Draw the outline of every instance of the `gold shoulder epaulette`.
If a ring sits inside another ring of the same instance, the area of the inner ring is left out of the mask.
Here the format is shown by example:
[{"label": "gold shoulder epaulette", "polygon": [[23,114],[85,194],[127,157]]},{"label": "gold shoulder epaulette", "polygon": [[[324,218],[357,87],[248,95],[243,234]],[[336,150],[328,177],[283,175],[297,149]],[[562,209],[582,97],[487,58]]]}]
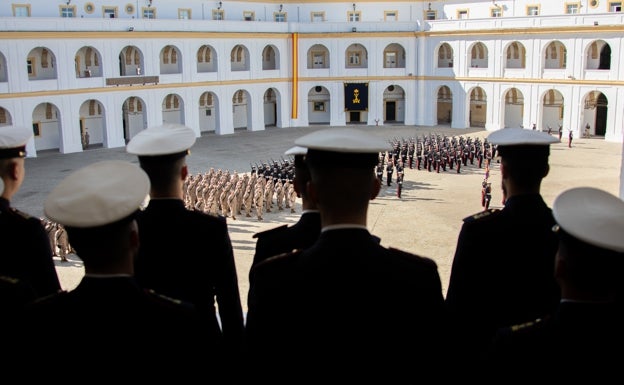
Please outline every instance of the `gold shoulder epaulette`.
[{"label": "gold shoulder epaulette", "polygon": [[28,219],[32,216],[24,212],[14,208],[11,210],[16,214],[24,218],[24,219]]},{"label": "gold shoulder epaulette", "polygon": [[500,209],[489,209],[477,213],[467,217],[463,219],[464,222],[468,222],[480,219],[487,217],[496,212],[500,211]]},{"label": "gold shoulder epaulette", "polygon": [[1,275],[0,278],[0,280],[5,281],[8,283],[13,284],[17,284],[21,281],[19,279],[12,277]]},{"label": "gold shoulder epaulette", "polygon": [[287,227],[288,225],[285,224],[274,228],[273,228],[263,231],[256,233],[251,237],[253,238],[257,238],[260,236],[265,235],[269,233],[277,231]]},{"label": "gold shoulder epaulette", "polygon": [[181,300],[166,296],[162,294],[158,293],[152,289],[147,289],[146,291],[150,294],[151,294],[159,298],[169,302],[175,303],[175,304],[179,305],[183,303]]},{"label": "gold shoulder epaulette", "polygon": [[542,323],[546,319],[542,318],[537,318],[535,320],[511,326],[510,329],[512,332],[516,332],[524,329],[533,327]]}]

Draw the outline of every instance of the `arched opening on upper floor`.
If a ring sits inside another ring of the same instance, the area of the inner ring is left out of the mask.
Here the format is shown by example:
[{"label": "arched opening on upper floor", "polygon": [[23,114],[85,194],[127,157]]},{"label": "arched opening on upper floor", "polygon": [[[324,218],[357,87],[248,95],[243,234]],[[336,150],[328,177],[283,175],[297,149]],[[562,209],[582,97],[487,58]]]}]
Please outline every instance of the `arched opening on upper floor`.
[{"label": "arched opening on upper floor", "polygon": [[218,68],[218,63],[216,50],[212,46],[208,45],[202,45],[197,52],[197,72],[200,73],[213,72],[217,72]]},{"label": "arched opening on upper floor", "polygon": [[246,90],[240,89],[235,91],[232,98],[233,114],[232,112],[233,120],[232,118],[233,126],[234,130],[249,130],[250,117],[252,116],[251,105],[251,96]]},{"label": "arched opening on upper floor", "polygon": [[403,88],[397,85],[390,85],[383,91],[383,121],[389,123],[405,122],[405,92]]},{"label": "arched opening on upper floor", "polygon": [[176,47],[172,45],[166,45],[161,51],[159,55],[160,59],[160,74],[178,74],[182,72],[182,56],[180,50]]},{"label": "arched opening on upper floor", "polygon": [[124,101],[122,109],[122,124],[123,136],[126,144],[129,142],[131,138],[141,131],[146,128],[147,121],[146,118],[146,103],[140,98],[135,96],[131,96]]},{"label": "arched opening on upper floor", "polygon": [[330,68],[329,60],[330,58],[330,53],[328,49],[324,45],[320,44],[315,44],[308,50],[307,59],[307,68],[311,69]]},{"label": "arched opening on upper floor", "polygon": [[27,56],[27,71],[29,80],[34,80],[57,79],[56,58],[53,52],[49,48],[43,47],[36,47],[29,52]]},{"label": "arched opening on upper floor", "polygon": [[163,100],[162,105],[163,120],[163,124],[176,124],[185,125],[184,102],[180,95],[176,94],[167,94]]},{"label": "arched opening on upper floor", "polygon": [[34,109],[32,115],[33,132],[35,143],[35,147],[37,151],[46,150],[60,150],[61,146],[62,135],[61,114],[59,109],[54,103],[44,102],[37,105]]},{"label": "arched opening on upper floor", "polygon": [[405,49],[400,44],[396,43],[392,43],[385,47],[383,54],[384,56],[384,68],[405,68],[406,64],[406,60]]},{"label": "arched opening on upper floor", "polygon": [[504,123],[503,128],[515,128],[523,126],[524,106],[524,97],[522,92],[516,88],[511,88],[504,93],[504,106],[503,113]]},{"label": "arched opening on upper floor", "polygon": [[542,114],[541,127],[550,127],[554,130],[563,124],[564,108],[564,97],[560,92],[554,89],[550,89],[544,93],[541,99]]},{"label": "arched opening on upper floor", "polygon": [[514,41],[509,44],[506,49],[504,68],[517,69],[521,69],[526,68],[526,50],[523,44],[517,41]]},{"label": "arched opening on upper floor", "polygon": [[274,127],[280,125],[281,127],[280,111],[281,113],[281,96],[278,90],[274,88],[268,88],[265,92],[263,97],[264,115],[264,127]]},{"label": "arched opening on upper floor", "polygon": [[279,52],[275,46],[271,45],[267,45],[263,50],[262,55],[262,70],[274,70],[279,69]]},{"label": "arched opening on upper floor", "polygon": [[454,55],[453,48],[447,43],[443,43],[438,46],[437,51],[437,58],[437,68],[452,68],[454,60],[453,59],[453,53]]},{"label": "arched opening on upper floor", "polygon": [[330,124],[331,114],[331,95],[329,91],[325,86],[318,85],[311,88],[308,92],[308,124]]},{"label": "arched opening on upper floor", "polygon": [[609,70],[611,67],[611,48],[609,44],[603,40],[595,40],[588,45],[585,56],[586,58],[585,69],[594,70]]},{"label": "arched opening on upper floor", "polygon": [[0,126],[11,125],[13,124],[13,120],[11,115],[9,111],[3,107],[0,107]]},{"label": "arched opening on upper floor", "polygon": [[75,74],[77,78],[88,77],[102,77],[101,56],[99,51],[93,47],[89,46],[83,46],[75,53]]},{"label": "arched opening on upper floor", "polygon": [[488,68],[488,50],[484,43],[477,42],[470,48],[470,67],[477,68]]},{"label": "arched opening on upper floor", "polygon": [[358,43],[355,43],[346,48],[345,55],[345,68],[368,68],[368,57],[366,48],[362,45]]},{"label": "arched opening on upper floor", "polygon": [[82,103],[79,109],[79,122],[80,132],[82,140],[83,150],[91,148],[98,148],[102,147],[106,140],[106,131],[105,108],[102,102],[95,99],[89,99]]},{"label": "arched opening on upper floor", "polygon": [[434,119],[438,124],[449,125],[452,123],[453,99],[453,94],[451,90],[448,86],[444,85],[439,87],[437,93],[437,105],[435,110],[437,115]]},{"label": "arched opening on upper floor", "polygon": [[216,94],[207,90],[206,92],[202,93],[199,99],[199,122],[200,134],[206,132],[216,132],[218,128],[219,118],[218,98]]},{"label": "arched opening on upper floor", "polygon": [[567,50],[564,44],[559,41],[553,41],[546,46],[543,57],[544,57],[544,63],[543,68],[548,69],[565,69],[567,65]]},{"label": "arched opening on upper floor", "polygon": [[6,58],[2,52],[0,52],[0,83],[7,82],[8,80],[7,63]]},{"label": "arched opening on upper floor", "polygon": [[250,57],[248,49],[244,46],[239,44],[239,45],[234,46],[231,52],[231,57],[230,61],[231,65],[231,71],[250,71]]},{"label": "arched opening on upper floor", "polygon": [[119,68],[120,76],[134,76],[141,75],[145,73],[143,54],[141,50],[134,46],[125,46],[121,51],[119,57]]},{"label": "arched opening on upper floor", "polygon": [[608,110],[608,99],[601,91],[590,91],[585,96],[583,102],[584,108],[583,119],[581,127],[585,136],[588,137],[596,136],[605,138],[604,137],[606,133]]},{"label": "arched opening on upper floor", "polygon": [[470,127],[485,127],[487,119],[487,95],[484,89],[480,87],[475,87],[470,91],[469,110],[469,123]]}]

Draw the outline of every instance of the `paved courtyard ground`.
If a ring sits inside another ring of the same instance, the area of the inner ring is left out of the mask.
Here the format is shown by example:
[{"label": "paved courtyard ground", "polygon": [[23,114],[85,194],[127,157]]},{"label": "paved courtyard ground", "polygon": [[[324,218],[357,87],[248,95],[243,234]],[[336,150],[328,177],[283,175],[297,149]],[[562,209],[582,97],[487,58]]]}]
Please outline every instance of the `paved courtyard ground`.
[{"label": "paved courtyard ground", "polygon": [[[382,245],[394,247],[434,259],[437,263],[445,293],[456,242],[463,218],[482,210],[480,199],[481,184],[485,172],[475,165],[462,167],[460,175],[453,170],[438,173],[406,168],[403,193],[400,199],[396,196],[396,185],[383,188],[379,197],[371,202],[368,217],[368,226],[371,232],[381,238]],[[602,138],[574,139],[572,148],[568,148],[566,137],[563,142],[551,146],[550,173],[543,181],[542,194],[550,206],[557,195],[566,189],[579,186],[592,186],[619,196],[622,155],[622,143],[605,142]],[[271,128],[259,132],[238,131],[230,135],[205,134],[197,140],[188,161],[191,173],[203,173],[211,167],[249,173],[251,163],[280,159],[296,138],[326,126],[312,126],[304,128]],[[109,149],[93,148],[81,153],[60,154],[56,151],[44,151],[26,161],[26,181],[12,202],[14,206],[33,215],[43,216],[43,201],[50,190],[67,174],[87,164],[104,159],[122,159],[137,163],[136,158],[126,153],[124,148]],[[298,201],[296,214],[288,211],[266,213],[261,223],[254,218],[237,217],[236,221],[228,217],[228,225],[236,259],[242,301],[245,309],[248,286],[248,274],[255,246],[254,233],[283,224],[295,223],[301,211]],[[399,126],[388,125],[376,127],[355,126],[391,140],[395,138],[408,138],[431,133],[452,136],[486,137],[488,133],[482,130],[456,130],[447,126],[433,127]],[[55,261],[63,288],[70,290],[77,285],[83,274],[82,262],[76,255],[70,255],[68,262]],[[500,177],[498,164],[494,163],[489,177],[493,188],[492,207],[501,207]],[[488,234],[483,234],[484,248],[488,246]],[[171,256],[171,263],[175,263],[175,256]]]}]

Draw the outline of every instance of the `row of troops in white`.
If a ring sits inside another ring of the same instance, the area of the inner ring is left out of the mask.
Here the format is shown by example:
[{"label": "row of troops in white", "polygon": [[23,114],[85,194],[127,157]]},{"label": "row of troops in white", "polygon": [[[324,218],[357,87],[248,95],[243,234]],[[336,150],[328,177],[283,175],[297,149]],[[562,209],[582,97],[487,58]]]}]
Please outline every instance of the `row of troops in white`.
[{"label": "row of troops in white", "polygon": [[235,219],[244,212],[246,217],[252,217],[252,210],[259,221],[263,219],[264,212],[271,212],[275,207],[280,211],[290,208],[291,213],[294,213],[297,196],[293,186],[292,180],[254,172],[240,175],[235,171],[224,170],[211,168],[207,173],[191,175],[185,180],[184,189],[184,199],[186,207],[202,211],[212,215],[221,215]]}]

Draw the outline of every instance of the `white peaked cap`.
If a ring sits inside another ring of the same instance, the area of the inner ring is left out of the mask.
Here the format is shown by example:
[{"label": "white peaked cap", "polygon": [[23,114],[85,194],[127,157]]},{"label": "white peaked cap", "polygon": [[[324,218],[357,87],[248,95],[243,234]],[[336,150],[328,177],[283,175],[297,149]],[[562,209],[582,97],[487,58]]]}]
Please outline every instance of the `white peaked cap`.
[{"label": "white peaked cap", "polygon": [[25,157],[26,155],[25,147],[27,143],[33,136],[33,132],[32,128],[17,126],[0,126],[0,159],[21,157]]},{"label": "white peaked cap", "polygon": [[559,142],[557,138],[547,133],[530,129],[516,128],[503,128],[505,129],[500,129],[489,134],[487,140],[493,144],[505,146],[516,145],[548,145]]},{"label": "white peaked cap", "polygon": [[388,141],[378,136],[376,136],[365,131],[351,128],[331,128],[317,131],[306,135],[295,140],[296,145],[310,149],[321,151],[328,151],[344,153],[375,153],[388,150],[389,146]]},{"label": "white peaked cap", "polygon": [[63,179],[48,195],[44,204],[44,212],[47,217],[54,221],[66,226],[81,228],[88,228],[106,225],[125,218],[140,208],[150,190],[150,182],[146,173],[139,167],[127,161],[115,160],[96,162],[72,173]]},{"label": "white peaked cap", "polygon": [[586,243],[602,248],[618,252],[624,252],[624,201],[617,197],[602,190],[590,187],[579,187],[563,191],[555,200],[553,206],[553,215],[559,227],[574,237]]},{"label": "white peaked cap", "polygon": [[285,155],[303,155],[307,154],[307,148],[299,146],[293,146],[285,152]]},{"label": "white peaked cap", "polygon": [[186,126],[177,124],[166,124],[161,126],[151,127],[140,132],[131,139],[125,148],[128,153],[140,156],[156,156],[180,153],[188,150],[192,147],[196,140],[196,134],[192,129]]}]

